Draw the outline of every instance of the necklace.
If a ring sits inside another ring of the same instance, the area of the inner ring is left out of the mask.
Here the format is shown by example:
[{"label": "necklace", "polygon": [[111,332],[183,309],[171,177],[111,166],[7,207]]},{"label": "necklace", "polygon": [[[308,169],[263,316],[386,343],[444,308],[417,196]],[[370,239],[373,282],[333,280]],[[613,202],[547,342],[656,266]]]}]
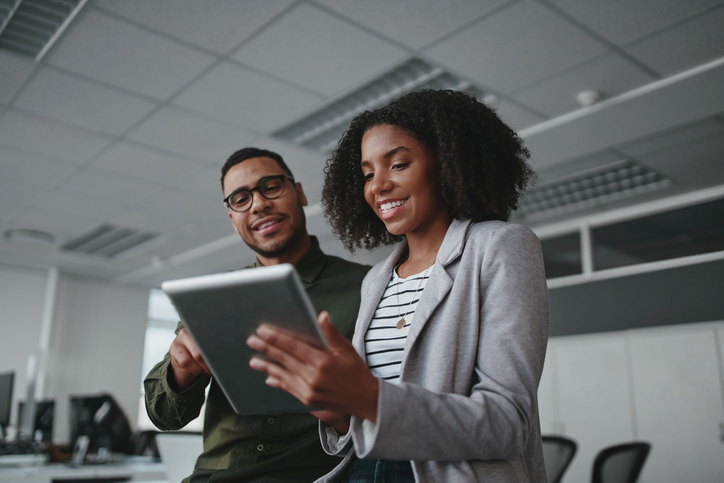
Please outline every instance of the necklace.
[{"label": "necklace", "polygon": [[[432,262],[425,270],[420,278],[420,282],[410,301],[405,308],[409,308],[413,302],[422,285],[422,283],[425,278],[434,265],[437,258],[434,258]],[[402,314],[400,310],[399,297],[399,286],[402,283],[398,283],[396,287],[396,294],[398,314],[400,318],[396,325],[397,330],[401,330],[405,325],[406,321]]]}]

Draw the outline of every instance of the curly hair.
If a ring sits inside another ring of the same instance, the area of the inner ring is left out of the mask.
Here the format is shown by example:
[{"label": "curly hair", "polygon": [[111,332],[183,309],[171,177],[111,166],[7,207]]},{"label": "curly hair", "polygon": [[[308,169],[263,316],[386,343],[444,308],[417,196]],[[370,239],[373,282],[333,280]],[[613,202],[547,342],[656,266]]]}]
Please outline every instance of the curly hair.
[{"label": "curly hair", "polygon": [[355,117],[326,164],[322,201],[326,217],[347,249],[353,251],[357,248],[369,249],[398,242],[403,237],[390,234],[364,198],[364,179],[361,168],[361,144],[364,134],[375,125],[389,124],[402,129],[431,150],[437,164],[443,201],[451,218],[469,218],[475,221],[497,220],[508,221],[511,212],[517,208],[519,198],[533,177],[533,172],[527,161],[529,153],[516,133],[499,118],[495,111],[469,94],[448,90],[421,90],[409,93],[374,111],[366,111]]}]

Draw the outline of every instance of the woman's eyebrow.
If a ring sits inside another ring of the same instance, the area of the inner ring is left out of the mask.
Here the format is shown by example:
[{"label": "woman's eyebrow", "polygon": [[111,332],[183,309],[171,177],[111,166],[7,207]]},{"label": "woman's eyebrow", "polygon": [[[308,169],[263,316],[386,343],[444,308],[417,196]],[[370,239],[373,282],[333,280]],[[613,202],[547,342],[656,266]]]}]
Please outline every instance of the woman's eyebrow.
[{"label": "woman's eyebrow", "polygon": [[[393,156],[397,153],[401,151],[411,152],[411,149],[404,146],[399,146],[395,148],[394,148],[383,154],[382,158],[389,158]],[[370,164],[370,162],[365,160],[362,160],[360,164],[361,167],[364,167]]]}]

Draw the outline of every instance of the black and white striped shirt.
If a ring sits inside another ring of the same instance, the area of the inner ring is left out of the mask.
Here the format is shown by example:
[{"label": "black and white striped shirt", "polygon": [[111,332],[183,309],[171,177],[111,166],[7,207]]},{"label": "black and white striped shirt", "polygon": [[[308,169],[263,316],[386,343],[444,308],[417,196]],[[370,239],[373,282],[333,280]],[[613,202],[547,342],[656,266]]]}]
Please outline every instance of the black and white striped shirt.
[{"label": "black and white striped shirt", "polygon": [[[419,300],[433,267],[432,266],[424,271],[406,278],[400,278],[395,270],[378,306],[365,336],[365,352],[367,363],[374,376],[395,384],[399,382],[402,357],[409,329]],[[405,319],[404,326],[398,329],[397,325],[401,318]]]}]

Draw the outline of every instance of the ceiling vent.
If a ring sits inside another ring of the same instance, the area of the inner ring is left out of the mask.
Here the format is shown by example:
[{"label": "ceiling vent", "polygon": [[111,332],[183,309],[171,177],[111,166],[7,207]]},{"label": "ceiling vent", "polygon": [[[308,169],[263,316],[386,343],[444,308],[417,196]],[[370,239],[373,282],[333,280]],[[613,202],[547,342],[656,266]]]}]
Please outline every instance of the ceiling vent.
[{"label": "ceiling vent", "polygon": [[43,57],[56,41],[88,0],[0,0],[0,48],[22,54],[33,58],[37,61]]},{"label": "ceiling vent", "polygon": [[343,133],[347,130],[352,119],[359,113],[380,107],[394,98],[411,91],[425,88],[458,90],[470,93],[482,100],[491,101],[492,96],[486,99],[483,91],[469,82],[453,75],[440,68],[420,59],[413,58],[340,99],[336,100],[317,111],[275,132],[275,136],[298,145],[329,154],[336,146]]},{"label": "ceiling vent", "polygon": [[624,160],[591,170],[555,182],[542,185],[522,199],[517,214],[526,221],[533,221],[617,201],[672,186],[671,180],[631,160]]},{"label": "ceiling vent", "polygon": [[124,228],[109,224],[103,224],[87,233],[65,243],[61,248],[66,251],[92,255],[96,255],[111,258],[138,246],[158,236],[155,233],[145,232],[129,228]]}]

